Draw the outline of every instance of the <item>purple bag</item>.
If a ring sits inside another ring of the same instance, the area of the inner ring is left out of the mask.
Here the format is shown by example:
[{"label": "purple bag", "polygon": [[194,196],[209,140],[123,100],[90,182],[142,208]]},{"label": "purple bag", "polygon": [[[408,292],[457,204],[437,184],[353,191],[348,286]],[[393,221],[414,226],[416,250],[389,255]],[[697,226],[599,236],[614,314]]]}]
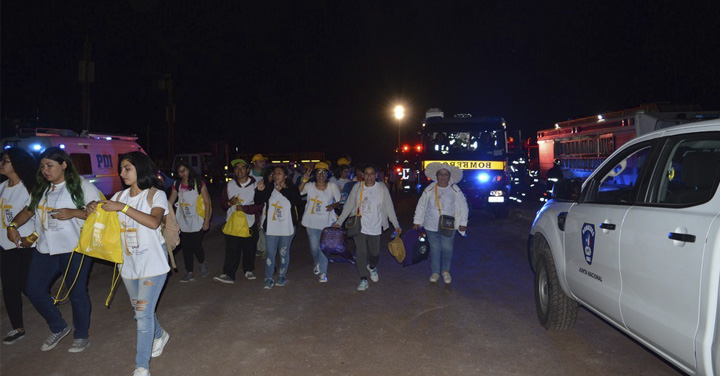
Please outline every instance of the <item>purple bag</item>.
[{"label": "purple bag", "polygon": [[352,252],[349,251],[347,243],[347,230],[340,228],[327,227],[322,230],[320,241],[320,249],[326,256],[330,262],[335,262],[337,258],[341,258],[336,261],[355,263],[355,258]]}]

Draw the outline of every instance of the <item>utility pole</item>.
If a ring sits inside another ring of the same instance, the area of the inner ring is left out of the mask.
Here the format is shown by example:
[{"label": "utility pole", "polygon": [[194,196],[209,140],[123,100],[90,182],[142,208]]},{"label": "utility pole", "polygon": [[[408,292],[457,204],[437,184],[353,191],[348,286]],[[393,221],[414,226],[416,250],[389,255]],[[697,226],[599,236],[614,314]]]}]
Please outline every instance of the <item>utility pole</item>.
[{"label": "utility pole", "polygon": [[83,60],[79,61],[79,68],[78,73],[79,82],[83,85],[82,94],[82,127],[89,131],[90,129],[90,112],[91,108],[90,91],[90,86],[94,81],[94,62],[90,60],[91,58],[91,44],[89,39],[89,35],[86,35],[83,52]]},{"label": "utility pole", "polygon": [[175,153],[174,150],[174,139],[175,117],[174,88],[174,84],[172,76],[168,72],[165,76],[164,80],[160,80],[159,83],[160,89],[164,91],[167,97],[166,110],[167,132],[168,136],[167,161],[171,164]]}]

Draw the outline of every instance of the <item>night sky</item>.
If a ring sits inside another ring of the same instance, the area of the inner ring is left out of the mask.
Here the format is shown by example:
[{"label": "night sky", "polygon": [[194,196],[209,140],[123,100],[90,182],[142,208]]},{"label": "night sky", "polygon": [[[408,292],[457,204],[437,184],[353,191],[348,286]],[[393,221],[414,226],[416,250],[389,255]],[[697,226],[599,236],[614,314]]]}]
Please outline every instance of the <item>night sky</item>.
[{"label": "night sky", "polygon": [[150,154],[163,158],[167,142],[164,117],[165,95],[157,84],[168,72],[174,78],[177,112],[176,151],[204,151],[212,141],[225,141],[245,152],[325,151],[334,159],[347,152],[357,160],[379,162],[397,143],[397,123],[392,117],[392,106],[401,101],[410,112],[402,124],[406,139],[418,128],[428,107],[441,107],[447,116],[458,112],[505,117],[510,130],[523,130],[525,136],[564,120],[661,101],[698,104],[707,110],[720,110],[720,50],[718,45],[720,1],[574,1],[570,2],[464,1],[270,1],[264,2],[175,0],[1,1],[1,112],[3,137],[10,132],[12,121],[37,119],[45,126],[81,129],[81,88],[77,74],[86,35],[91,39],[96,82],[91,86],[91,130],[136,133],[146,148],[150,133]]}]

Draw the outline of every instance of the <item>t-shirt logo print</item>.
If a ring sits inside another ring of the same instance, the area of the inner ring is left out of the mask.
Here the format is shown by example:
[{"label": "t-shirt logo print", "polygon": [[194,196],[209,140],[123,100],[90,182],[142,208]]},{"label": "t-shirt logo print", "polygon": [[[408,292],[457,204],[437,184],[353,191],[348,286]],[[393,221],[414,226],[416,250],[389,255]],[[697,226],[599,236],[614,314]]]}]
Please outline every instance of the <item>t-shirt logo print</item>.
[{"label": "t-shirt logo print", "polygon": [[283,219],[282,215],[282,211],[281,211],[283,207],[279,205],[279,201],[270,205],[274,207],[272,220],[282,221]]},{"label": "t-shirt logo print", "polygon": [[105,229],[105,225],[101,223],[96,222],[93,227],[92,242],[93,247],[102,247],[102,236]]},{"label": "t-shirt logo print", "polygon": [[581,234],[583,250],[585,259],[589,266],[592,262],[594,253],[594,244],[595,232],[594,225],[589,223],[584,223],[582,229]]}]

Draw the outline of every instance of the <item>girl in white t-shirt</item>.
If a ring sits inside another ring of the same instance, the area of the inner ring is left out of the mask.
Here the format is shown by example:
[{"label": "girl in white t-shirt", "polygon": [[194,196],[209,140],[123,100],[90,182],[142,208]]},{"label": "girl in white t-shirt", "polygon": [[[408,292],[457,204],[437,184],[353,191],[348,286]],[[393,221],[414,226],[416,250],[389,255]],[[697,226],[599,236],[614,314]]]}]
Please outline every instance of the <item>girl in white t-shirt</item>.
[{"label": "girl in white t-shirt", "polygon": [[[104,210],[118,212],[122,234],[122,246],[124,254],[124,262],[121,268],[121,276],[125,285],[133,307],[137,324],[137,346],[135,375],[149,375],[149,358],[160,356],[170,335],[161,327],[155,312],[156,307],[169,270],[167,249],[160,228],[163,217],[169,213],[167,198],[162,190],[157,189],[157,168],[148,156],[140,152],[132,152],[123,155],[120,161],[120,176],[126,189],[115,194],[111,200],[100,201]],[[91,203],[88,207],[89,214],[94,211],[98,203]]]},{"label": "girl in white t-shirt", "polygon": [[40,156],[40,167],[36,176],[37,183],[31,192],[30,199],[24,209],[19,212],[8,226],[8,238],[17,245],[22,235],[16,230],[34,217],[36,230],[39,236],[29,270],[26,293],[33,305],[46,321],[51,331],[50,335],[41,346],[42,351],[51,350],[70,333],[71,327],[64,319],[49,293],[51,287],[56,278],[66,271],[68,276],[76,276],[65,280],[65,286],[68,290],[73,313],[74,341],[68,351],[72,353],[82,352],[90,345],[89,330],[91,306],[87,288],[92,258],[71,257],[74,249],[78,242],[82,225],[87,217],[85,207],[88,203],[100,199],[100,194],[96,187],[80,177],[67,153],[58,147],[52,147],[45,150]]},{"label": "girl in white t-shirt", "polygon": [[314,262],[313,273],[319,276],[319,282],[323,283],[327,281],[327,272],[328,260],[324,253],[321,252],[320,245],[320,239],[323,229],[330,226],[336,221],[337,217],[334,209],[339,206],[340,196],[340,192],[336,185],[328,182],[328,170],[329,166],[325,163],[321,162],[315,165],[315,169],[311,175],[309,170],[303,177],[303,180],[299,187],[301,195],[307,195],[307,201],[301,224],[306,227],[308,234],[311,252]]},{"label": "girl in white t-shirt", "polygon": [[[181,230],[180,239],[186,271],[186,275],[179,282],[189,282],[194,280],[194,258],[197,258],[202,277],[208,277],[208,271],[205,261],[205,254],[202,243],[204,233],[209,230],[212,211],[212,206],[209,193],[205,184],[197,173],[186,162],[179,162],[177,169],[178,179],[173,185],[169,200],[170,207],[177,207],[176,216]],[[199,196],[204,204],[205,212],[205,218],[197,214],[197,204]]]},{"label": "girl in white t-shirt", "polygon": [[8,240],[8,227],[13,219],[26,205],[30,197],[29,193],[36,184],[35,176],[38,168],[37,160],[25,150],[18,148],[10,148],[4,152],[0,158],[0,174],[7,179],[0,186],[0,214],[2,218],[2,227],[0,235],[0,278],[2,282],[3,301],[11,323],[12,329],[3,340],[3,344],[12,344],[25,335],[22,311],[22,293],[25,292],[29,269],[34,249],[33,243],[37,238],[33,220],[29,221],[22,226],[15,228],[20,234],[21,240],[19,245]]}]

